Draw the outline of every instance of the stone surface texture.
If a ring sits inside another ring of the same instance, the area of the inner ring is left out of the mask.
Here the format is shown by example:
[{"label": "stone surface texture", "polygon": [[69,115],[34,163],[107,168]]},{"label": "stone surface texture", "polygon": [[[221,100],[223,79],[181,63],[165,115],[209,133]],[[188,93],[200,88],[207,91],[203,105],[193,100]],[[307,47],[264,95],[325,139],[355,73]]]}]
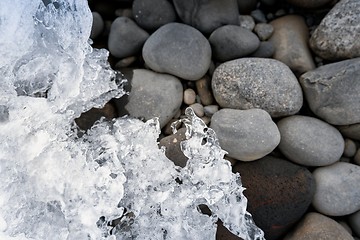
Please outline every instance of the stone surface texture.
[{"label": "stone surface texture", "polygon": [[338,125],[346,125],[360,122],[360,110],[359,106],[360,98],[359,91],[360,93],[360,58],[356,58],[325,65],[303,74],[299,79],[304,91],[305,96],[311,110],[318,116],[331,124]]},{"label": "stone surface texture", "polygon": [[340,0],[321,22],[319,26],[315,30],[310,39],[310,45],[312,49],[316,54],[325,59],[332,60],[346,59],[351,58],[360,57],[360,0]]},{"label": "stone surface texture", "polygon": [[281,62],[273,59],[257,58],[242,58],[226,62],[217,67],[212,78],[212,88],[214,96],[219,105],[224,108],[244,109],[259,108],[268,112],[272,117],[276,117],[292,115],[299,111],[303,102],[302,90],[295,76],[287,66]]}]

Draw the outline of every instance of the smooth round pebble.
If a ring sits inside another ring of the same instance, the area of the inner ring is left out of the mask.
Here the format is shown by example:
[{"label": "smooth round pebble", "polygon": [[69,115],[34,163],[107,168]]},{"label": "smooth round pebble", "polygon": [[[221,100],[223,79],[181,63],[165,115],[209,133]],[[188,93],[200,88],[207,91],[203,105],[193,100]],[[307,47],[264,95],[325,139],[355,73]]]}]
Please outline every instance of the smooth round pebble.
[{"label": "smooth round pebble", "polygon": [[265,233],[266,240],[273,240],[282,239],[281,236],[287,232],[303,215],[307,210],[313,197],[315,186],[313,177],[309,170],[305,168],[282,159],[267,156],[259,160],[251,162],[238,162],[233,168],[233,172],[240,172],[242,184],[246,189],[244,193],[248,200],[247,210],[251,213],[255,222]]},{"label": "smooth round pebble", "polygon": [[254,31],[257,35],[261,41],[264,41],[269,39],[273,33],[274,29],[272,25],[264,23],[259,23],[255,25]]},{"label": "smooth round pebble", "polygon": [[344,151],[343,155],[346,157],[352,158],[350,157],[352,157],[356,154],[357,148],[357,147],[354,141],[350,139],[345,139],[345,144]]},{"label": "smooth round pebble", "polygon": [[334,220],[326,216],[319,213],[313,212],[309,212],[311,213],[307,213],[301,221],[291,233],[287,234],[284,240],[353,240],[353,237],[346,230],[346,229]]},{"label": "smooth round pebble", "polygon": [[266,58],[270,58],[274,55],[275,51],[275,48],[272,42],[266,41],[262,41],[259,46],[257,50],[250,55],[251,57]]},{"label": "smooth round pebble", "polygon": [[194,90],[190,88],[189,88],[185,90],[184,93],[183,99],[185,104],[190,105],[195,103],[196,99],[196,94]]},{"label": "smooth round pebble", "polygon": [[96,39],[103,31],[105,24],[104,26],[104,22],[101,16],[98,12],[92,12],[93,20],[91,31],[90,38],[92,39]]},{"label": "smooth round pebble", "polygon": [[265,23],[267,22],[266,18],[264,14],[260,9],[257,9],[253,11],[252,10],[251,15],[254,19],[256,23]]},{"label": "smooth round pebble", "polygon": [[318,212],[330,216],[342,216],[354,213],[360,209],[360,190],[359,186],[360,178],[360,166],[349,163],[338,162],[332,165],[317,168],[313,173],[316,183],[316,189],[313,201],[313,205]]},{"label": "smooth round pebble", "polygon": [[259,58],[242,58],[226,62],[217,67],[212,78],[212,88],[214,96],[218,104],[224,108],[244,109],[259,108],[268,112],[272,117],[276,117],[292,115],[298,112],[302,106],[303,100],[302,91],[297,79],[288,66],[279,61],[273,59]]},{"label": "smooth round pebble", "polygon": [[324,166],[329,165],[339,160],[343,153],[344,149],[344,140],[340,132],[334,127],[325,122],[312,117],[296,115],[281,119],[277,124],[281,136],[281,140],[279,146],[280,151],[290,160],[296,163],[307,166]]},{"label": "smooth round pebble", "polygon": [[189,106],[189,107],[193,109],[194,113],[199,117],[203,117],[204,115],[204,109],[203,105],[202,105],[199,103],[195,103]]},{"label": "smooth round pebble", "polygon": [[178,112],[183,100],[183,88],[181,82],[178,78],[167,74],[163,74],[144,69],[131,69],[133,70],[122,71],[128,81],[127,91],[129,91],[129,95],[126,95],[121,98],[116,100],[116,105],[120,115],[129,115],[132,117],[141,118],[147,120],[157,117],[159,118],[160,126],[161,127],[165,126],[174,116]]},{"label": "smooth round pebble", "polygon": [[239,26],[240,26],[251,31],[254,29],[255,25],[255,21],[252,16],[248,15],[239,15]]},{"label": "smooth round pebble", "polygon": [[214,58],[222,62],[246,56],[250,54],[256,50],[259,46],[260,42],[258,37],[251,31],[239,26],[233,25],[227,25],[218,28],[210,35],[209,39],[212,49]]},{"label": "smooth round pebble", "polygon": [[114,56],[118,58],[123,58],[135,55],[140,51],[144,43],[149,36],[147,32],[139,27],[134,21],[129,18],[125,17],[117,17],[111,25],[108,41],[108,46],[110,53]]},{"label": "smooth round pebble", "polygon": [[339,126],[339,129],[342,134],[347,137],[356,140],[360,141],[360,123],[356,124],[348,125]]},{"label": "smooth round pebble", "polygon": [[190,25],[194,27],[205,34],[209,34],[219,27],[223,25],[232,24],[237,24],[238,20],[238,9],[237,0],[224,0],[220,1],[216,0],[196,1],[172,0],[174,5],[177,13],[181,20],[186,24]]},{"label": "smooth round pebble", "polygon": [[349,216],[348,220],[349,224],[354,232],[359,238],[360,236],[360,211],[356,211],[358,212],[352,214],[352,215]]},{"label": "smooth round pebble", "polygon": [[211,127],[217,135],[221,147],[228,152],[228,156],[243,161],[252,161],[263,157],[273,151],[280,142],[280,134],[275,123],[272,120],[270,116],[266,111],[259,109],[240,110],[230,109],[221,109],[214,114],[211,119]]},{"label": "smooth round pebble", "polygon": [[150,36],[145,43],[143,49],[143,57],[146,64],[155,71],[164,73],[168,73],[187,80],[197,80],[204,76],[209,68],[211,60],[211,48],[207,39],[196,29],[187,25],[179,23],[170,23],[161,27]]},{"label": "smooth round pebble", "polygon": [[169,1],[165,0],[134,0],[132,7],[134,18],[138,25],[143,28],[147,30],[154,30],[168,23],[176,21],[176,14],[175,10],[173,6]]}]

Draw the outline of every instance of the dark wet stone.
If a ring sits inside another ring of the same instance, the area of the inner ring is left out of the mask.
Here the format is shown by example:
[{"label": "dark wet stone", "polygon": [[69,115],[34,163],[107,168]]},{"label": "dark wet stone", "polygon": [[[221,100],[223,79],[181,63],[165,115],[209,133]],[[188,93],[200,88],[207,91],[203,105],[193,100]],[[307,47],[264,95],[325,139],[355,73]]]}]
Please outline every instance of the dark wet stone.
[{"label": "dark wet stone", "polygon": [[159,145],[161,147],[165,147],[165,153],[166,157],[173,161],[175,165],[182,167],[186,165],[188,159],[183,153],[181,150],[180,143],[185,140],[186,140],[186,136],[185,135],[186,129],[184,128],[180,128],[176,133],[163,138],[160,140]]},{"label": "dark wet stone", "polygon": [[309,207],[313,197],[315,189],[315,184],[311,173],[305,168],[282,159],[267,156],[259,160],[251,162],[238,162],[233,169],[240,174],[243,185],[246,189],[243,194],[248,198],[248,206],[247,210],[251,213],[255,222],[264,232],[266,240],[272,240],[279,239],[293,226],[297,223]]}]

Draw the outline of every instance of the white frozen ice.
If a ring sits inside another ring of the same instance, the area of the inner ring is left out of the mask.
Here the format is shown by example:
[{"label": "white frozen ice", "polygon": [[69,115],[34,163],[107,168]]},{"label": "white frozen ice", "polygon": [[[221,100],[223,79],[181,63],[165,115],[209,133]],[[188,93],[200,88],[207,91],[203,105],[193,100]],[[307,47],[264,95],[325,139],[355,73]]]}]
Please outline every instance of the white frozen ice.
[{"label": "white frozen ice", "polygon": [[[247,201],[244,196],[239,175],[233,174],[230,165],[223,157],[225,152],[220,148],[214,132],[188,109],[185,121],[187,128],[187,140],[182,143],[183,152],[190,159],[184,168],[177,167],[165,157],[164,150],[158,148],[159,125],[156,119],[145,122],[129,118],[121,118],[110,121],[100,120],[86,134],[79,134],[74,122],[75,118],[88,109],[102,106],[112,98],[124,95],[121,74],[112,70],[107,62],[107,51],[92,49],[88,41],[91,28],[91,13],[85,0],[0,0],[0,202],[0,239],[24,240],[35,239],[69,240],[102,239],[215,239],[216,221],[221,218],[227,228],[244,239],[263,239],[263,232],[256,227],[246,209]],[[207,205],[212,212],[210,216],[201,213],[198,205]]]}]

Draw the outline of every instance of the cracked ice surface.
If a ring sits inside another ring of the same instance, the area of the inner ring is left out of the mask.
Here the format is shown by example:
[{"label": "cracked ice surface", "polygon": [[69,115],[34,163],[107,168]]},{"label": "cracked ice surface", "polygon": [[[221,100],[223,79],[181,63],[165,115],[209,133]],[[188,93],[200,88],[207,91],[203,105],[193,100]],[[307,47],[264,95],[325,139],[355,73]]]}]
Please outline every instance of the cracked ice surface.
[{"label": "cracked ice surface", "polygon": [[[224,152],[219,146],[214,132],[209,128],[188,109],[186,122],[188,139],[182,143],[183,152],[190,159],[184,168],[177,167],[165,157],[164,150],[158,148],[159,125],[156,119],[145,122],[136,119],[122,118],[110,122],[100,121],[85,134],[78,134],[74,121],[81,113],[93,107],[103,106],[110,99],[124,94],[120,74],[112,70],[107,62],[107,51],[91,49],[88,42],[91,26],[91,13],[85,0],[0,0],[0,124],[0,239],[77,239],[215,239],[216,222],[219,217],[228,229],[244,239],[263,239],[263,232],[255,226],[246,210],[247,201],[243,194],[239,175],[232,174],[230,164],[223,159]],[[207,205],[212,213],[211,217],[201,213],[198,206],[202,204]]]}]

